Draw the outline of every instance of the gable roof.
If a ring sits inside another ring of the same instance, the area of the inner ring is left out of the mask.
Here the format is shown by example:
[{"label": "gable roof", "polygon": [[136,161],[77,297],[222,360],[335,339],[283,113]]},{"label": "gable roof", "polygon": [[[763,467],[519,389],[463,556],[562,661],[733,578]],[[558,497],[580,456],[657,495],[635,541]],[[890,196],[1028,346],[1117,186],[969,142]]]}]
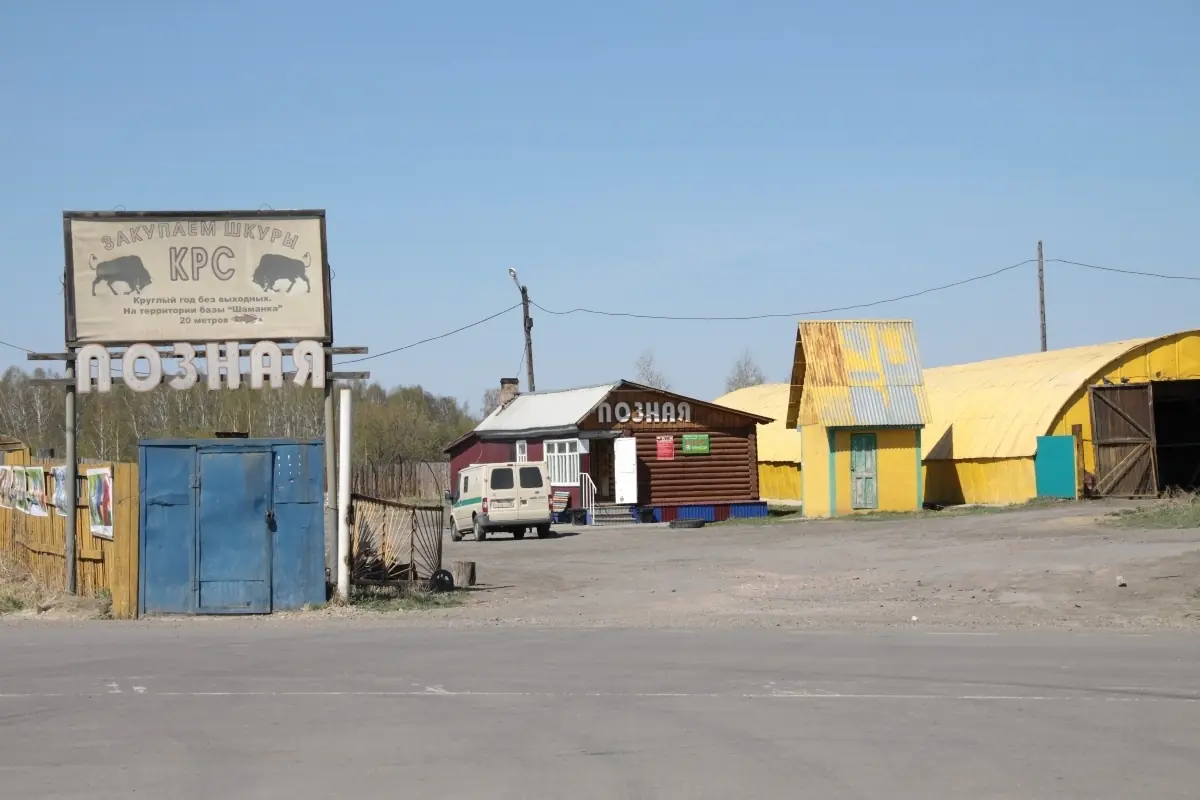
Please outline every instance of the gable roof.
[{"label": "gable roof", "polygon": [[557,431],[574,429],[583,418],[617,387],[616,382],[589,387],[518,394],[511,402],[493,411],[473,431],[478,434],[495,433],[552,433]]},{"label": "gable roof", "polygon": [[625,380],[575,389],[543,391],[519,394],[507,404],[495,410],[481,421],[475,429],[447,445],[445,453],[472,437],[509,439],[524,436],[532,438],[574,433],[582,422],[616,389],[656,392],[690,404],[695,407],[704,407],[744,416],[750,421],[761,424],[769,423],[773,419],[761,415],[692,398]]},{"label": "gable roof", "polygon": [[828,427],[873,426],[922,426],[930,420],[929,404],[924,385],[914,325],[910,320],[872,320],[868,321],[840,321],[800,322],[798,327],[786,420],[789,429],[801,425],[820,425]]}]

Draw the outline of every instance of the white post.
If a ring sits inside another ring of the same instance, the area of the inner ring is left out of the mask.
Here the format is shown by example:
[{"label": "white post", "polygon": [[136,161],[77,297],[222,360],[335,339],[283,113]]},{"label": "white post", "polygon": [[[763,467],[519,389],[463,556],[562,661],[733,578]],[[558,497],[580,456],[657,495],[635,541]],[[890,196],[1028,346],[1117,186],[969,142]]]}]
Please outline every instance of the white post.
[{"label": "white post", "polygon": [[338,471],[338,561],[337,584],[338,594],[343,601],[348,600],[350,591],[350,557],[351,465],[352,431],[352,402],[350,389],[341,387],[339,400],[340,410],[340,418]]}]

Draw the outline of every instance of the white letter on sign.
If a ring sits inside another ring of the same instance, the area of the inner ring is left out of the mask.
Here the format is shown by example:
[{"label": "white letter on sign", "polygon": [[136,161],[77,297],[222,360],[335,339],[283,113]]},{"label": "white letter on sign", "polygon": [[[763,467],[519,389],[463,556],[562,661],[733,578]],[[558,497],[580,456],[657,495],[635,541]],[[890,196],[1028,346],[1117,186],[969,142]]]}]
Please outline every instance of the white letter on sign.
[{"label": "white letter on sign", "polygon": [[324,349],[318,342],[307,340],[296,343],[292,355],[296,368],[294,383],[298,386],[302,386],[311,378],[311,387],[316,388],[324,388],[326,381],[326,361]]},{"label": "white letter on sign", "polygon": [[[259,341],[253,348],[250,355],[250,378],[251,388],[257,390],[262,388],[264,383],[264,374],[269,374],[271,388],[279,388],[283,385],[282,362],[282,354],[280,348],[276,343],[269,341]],[[269,363],[264,365],[264,358],[268,359]]]},{"label": "white letter on sign", "polygon": [[221,370],[226,369],[226,384],[228,388],[236,390],[240,387],[240,343],[231,341],[225,343],[225,355],[221,356],[221,347],[219,343],[213,342],[206,343],[205,354],[208,388],[215,391],[222,389],[221,376]]},{"label": "white letter on sign", "polygon": [[194,360],[196,355],[194,347],[188,343],[179,342],[173,345],[173,356],[179,359],[179,373],[167,383],[170,387],[177,390],[188,390],[198,382],[198,372]]},{"label": "white letter on sign", "polygon": [[[158,351],[154,346],[144,343],[138,343],[130,346],[123,355],[122,364],[122,372],[125,385],[135,392],[145,392],[152,391],[161,383],[163,375],[162,363]],[[145,359],[148,364],[148,374],[144,376],[138,376],[136,369],[138,359]]]},{"label": "white letter on sign", "polygon": [[620,402],[616,404],[614,413],[617,422],[622,423],[628,422],[631,417],[631,410],[629,404],[625,402]]},{"label": "white letter on sign", "polygon": [[112,382],[111,371],[111,358],[106,348],[98,344],[89,344],[80,349],[76,355],[75,367],[76,371],[76,391],[81,394],[90,392],[92,387],[91,368],[94,363],[97,367],[96,390],[100,393],[107,393],[111,391]]}]

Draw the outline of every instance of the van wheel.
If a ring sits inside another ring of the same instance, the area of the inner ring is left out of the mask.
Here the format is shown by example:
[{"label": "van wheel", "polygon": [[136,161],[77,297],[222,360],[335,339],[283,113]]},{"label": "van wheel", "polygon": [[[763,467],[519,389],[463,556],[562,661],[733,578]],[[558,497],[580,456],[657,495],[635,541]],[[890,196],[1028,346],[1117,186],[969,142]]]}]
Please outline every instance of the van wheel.
[{"label": "van wheel", "polygon": [[546,538],[550,535],[551,529],[551,525],[538,525],[537,528],[537,534],[538,538]]},{"label": "van wheel", "polygon": [[486,532],[477,518],[473,519],[473,530],[476,540],[480,542],[484,541],[486,538]]},{"label": "van wheel", "polygon": [[526,533],[525,529],[521,529],[513,531],[513,537],[519,540],[524,538]]},{"label": "van wheel", "polygon": [[452,523],[450,532],[452,541],[457,542],[461,542],[463,538],[462,532],[458,530],[456,526]]}]

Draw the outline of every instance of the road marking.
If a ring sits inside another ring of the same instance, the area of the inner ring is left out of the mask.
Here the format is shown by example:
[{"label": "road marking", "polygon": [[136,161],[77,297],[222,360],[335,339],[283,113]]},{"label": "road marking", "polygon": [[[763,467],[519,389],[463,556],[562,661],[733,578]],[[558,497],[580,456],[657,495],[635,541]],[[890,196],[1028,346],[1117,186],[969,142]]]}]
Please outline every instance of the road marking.
[{"label": "road marking", "polygon": [[[777,691],[752,693],[656,692],[515,692],[493,691],[453,691],[434,686],[422,691],[366,691],[344,690],[280,691],[174,691],[152,692],[143,687],[135,687],[135,692],[150,697],[179,698],[324,698],[347,697],[382,698],[523,698],[570,699],[589,698],[614,699],[718,699],[741,700],[840,700],[844,701],[863,700],[979,702],[1120,702],[1124,703],[1155,702],[1200,703],[1200,697],[1180,690],[1181,697],[1165,697],[1115,696],[1104,694],[1044,695],[879,693],[833,693]],[[84,693],[77,694],[47,693],[0,694],[0,699],[69,697],[80,698],[106,697],[121,693],[111,691],[106,694]],[[1081,692],[1103,690],[1080,689]]]},{"label": "road marking", "polygon": [[982,636],[993,637],[1001,635],[996,632],[979,632],[957,631],[925,631],[922,635],[937,636]]}]

